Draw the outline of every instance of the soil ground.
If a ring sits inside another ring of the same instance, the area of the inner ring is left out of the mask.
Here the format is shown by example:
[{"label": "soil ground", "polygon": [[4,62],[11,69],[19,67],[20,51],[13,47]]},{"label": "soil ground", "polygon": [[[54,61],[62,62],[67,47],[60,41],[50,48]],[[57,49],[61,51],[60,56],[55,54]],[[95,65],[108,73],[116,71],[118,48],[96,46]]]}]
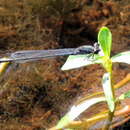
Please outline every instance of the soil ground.
[{"label": "soil ground", "polygon": [[[76,2],[72,2],[72,0],[64,1],[55,0],[58,1],[55,3],[50,0],[45,0],[45,3],[41,0],[20,0],[22,1],[14,0],[7,1],[5,0],[0,0],[0,52],[1,56],[13,51],[20,50],[43,49],[77,47],[81,45],[93,45],[97,40],[97,34],[101,26],[108,26],[112,32],[113,39],[112,50],[112,55],[120,52],[130,50],[130,0],[77,0]],[[64,63],[67,57],[58,57],[56,58],[43,60],[41,61],[10,65],[5,73],[1,76],[0,83],[0,130],[44,130],[49,128],[55,126],[58,121],[78,99],[91,94],[102,90],[101,81],[103,74],[106,71],[99,65],[93,65],[69,71],[61,71],[61,67]],[[130,72],[129,65],[123,64],[114,64],[114,80],[115,84],[122,80]],[[106,108],[103,103],[94,107],[88,112],[84,113],[81,117],[89,117],[96,113],[100,112]],[[129,83],[121,89],[117,91],[117,95],[129,90],[130,85]],[[123,129],[130,126],[129,120],[127,123],[115,129]],[[122,106],[130,105],[130,101],[128,100],[122,103]]]}]

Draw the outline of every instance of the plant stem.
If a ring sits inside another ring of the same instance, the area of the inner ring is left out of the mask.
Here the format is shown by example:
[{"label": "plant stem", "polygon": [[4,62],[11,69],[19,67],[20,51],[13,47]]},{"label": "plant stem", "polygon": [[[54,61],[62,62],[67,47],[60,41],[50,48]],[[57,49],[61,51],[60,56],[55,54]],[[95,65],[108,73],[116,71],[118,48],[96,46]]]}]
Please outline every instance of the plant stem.
[{"label": "plant stem", "polygon": [[108,118],[107,122],[109,123],[105,123],[107,124],[103,127],[103,130],[109,130],[112,120],[113,119],[115,110],[113,112],[109,111],[108,114]]}]

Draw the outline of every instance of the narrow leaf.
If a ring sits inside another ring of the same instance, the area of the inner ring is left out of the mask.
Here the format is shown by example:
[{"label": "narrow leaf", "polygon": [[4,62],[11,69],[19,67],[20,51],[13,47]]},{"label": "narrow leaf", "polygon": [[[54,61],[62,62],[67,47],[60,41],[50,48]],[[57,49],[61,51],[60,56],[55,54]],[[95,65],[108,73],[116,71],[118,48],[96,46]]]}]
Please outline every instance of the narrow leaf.
[{"label": "narrow leaf", "polygon": [[101,60],[99,55],[94,55],[94,57],[93,57],[89,55],[77,55],[73,56],[75,55],[70,55],[64,65],[62,66],[61,70],[66,70],[73,69],[85,66],[97,63],[101,63],[103,61]]},{"label": "narrow leaf", "polygon": [[72,121],[76,118],[83,112],[91,106],[97,103],[105,101],[105,98],[103,97],[98,97],[100,98],[95,98],[87,100],[83,102],[78,105],[76,105],[72,106],[71,110],[62,118],[61,119],[58,123],[56,127],[58,129],[64,128],[66,126]]},{"label": "narrow leaf", "polygon": [[99,32],[98,35],[98,41],[101,47],[101,49],[102,49],[105,56],[110,57],[111,48],[112,40],[112,35],[110,31],[107,27],[102,27]]},{"label": "narrow leaf", "polygon": [[108,104],[108,106],[111,112],[113,112],[115,107],[115,105],[114,101],[115,101],[112,93],[111,82],[110,78],[111,80],[110,75],[110,73],[105,73],[103,77],[103,80],[102,81],[104,93]]},{"label": "narrow leaf", "polygon": [[125,63],[130,64],[130,51],[126,51],[128,52],[123,52],[116,55],[111,58],[112,60],[112,62],[121,62]]},{"label": "narrow leaf", "polygon": [[127,98],[130,98],[130,89],[129,91],[123,94],[118,98],[121,100],[123,100]]}]

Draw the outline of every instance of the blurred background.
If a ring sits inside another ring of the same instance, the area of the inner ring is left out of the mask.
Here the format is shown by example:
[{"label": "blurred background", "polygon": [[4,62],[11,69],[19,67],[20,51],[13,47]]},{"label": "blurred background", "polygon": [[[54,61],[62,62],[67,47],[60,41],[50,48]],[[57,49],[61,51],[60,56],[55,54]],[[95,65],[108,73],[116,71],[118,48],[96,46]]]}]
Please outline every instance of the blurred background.
[{"label": "blurred background", "polygon": [[[19,50],[49,49],[68,48],[77,47],[83,45],[93,45],[97,40],[97,33],[102,26],[107,26],[112,32],[113,41],[112,48],[112,55],[130,49],[130,0],[0,0],[0,57],[6,56],[10,53]],[[65,63],[67,57],[59,57],[55,58],[21,64],[10,64],[3,74],[0,77],[0,130],[44,130],[54,126],[62,116],[66,113],[76,100],[87,94],[88,95],[102,90],[101,79],[104,72],[103,68],[99,65],[94,65],[64,72],[60,70],[61,66]],[[116,83],[123,79],[130,71],[129,66],[125,64],[114,64],[114,79]],[[102,110],[101,108],[106,109],[106,105],[102,104],[98,105],[99,109],[95,111],[95,107],[88,112],[82,116],[89,116]],[[130,124],[130,120],[125,124],[119,125],[114,129],[123,129]],[[117,93],[118,94],[123,91],[128,91],[130,84],[127,84],[124,88]],[[130,104],[127,100],[123,105]]]}]

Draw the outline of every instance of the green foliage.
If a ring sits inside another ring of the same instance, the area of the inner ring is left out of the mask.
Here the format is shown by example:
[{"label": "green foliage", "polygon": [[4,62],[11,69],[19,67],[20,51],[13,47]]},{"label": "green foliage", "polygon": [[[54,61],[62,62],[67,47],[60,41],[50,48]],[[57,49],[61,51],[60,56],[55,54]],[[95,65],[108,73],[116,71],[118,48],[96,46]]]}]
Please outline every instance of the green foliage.
[{"label": "green foliage", "polygon": [[[112,80],[112,63],[115,62],[121,62],[130,64],[130,51],[120,53],[116,55],[111,58],[110,57],[111,51],[112,39],[112,35],[110,31],[107,27],[102,27],[99,32],[98,35],[98,42],[100,46],[101,50],[99,54],[94,55],[93,59],[87,55],[85,55],[69,56],[69,57],[64,65],[63,64],[62,70],[67,70],[76,68],[93,64],[98,63],[98,64],[102,64],[104,68],[107,72],[108,73],[105,73],[102,80],[102,84],[105,96],[105,98],[109,108],[109,121],[112,121],[114,110],[115,112],[115,105],[117,100],[116,99],[114,90]],[[121,95],[119,98],[119,100],[122,100],[126,98],[130,98],[130,91],[126,93]],[[84,108],[81,112],[80,109],[81,108],[77,108],[79,112],[76,117],[81,113],[87,109],[88,109],[87,105],[86,104]],[[58,125],[64,124],[63,122],[62,118],[59,122]],[[71,110],[71,112],[69,112],[69,114],[75,112]],[[72,119],[69,118],[70,122]],[[91,100],[90,98],[88,101]],[[81,102],[80,106],[82,104]],[[66,118],[63,117],[63,118],[64,119]],[[66,122],[65,119],[64,121],[65,122]],[[67,123],[64,123],[66,124],[67,126]],[[63,125],[62,129],[64,127]],[[74,117],[73,120],[75,119]],[[109,123],[108,126],[109,128]],[[102,54],[103,52],[103,56]],[[62,120],[62,124],[61,122]],[[86,101],[87,103],[87,100]],[[68,119],[67,120],[68,122]]]},{"label": "green foliage", "polygon": [[130,51],[125,51],[127,52],[123,52],[116,55],[111,58],[112,62],[120,62],[130,64]]},{"label": "green foliage", "polygon": [[112,86],[111,81],[111,74],[109,73],[105,73],[103,76],[102,83],[104,92],[108,105],[109,108],[111,112],[113,112],[115,107],[115,101],[114,96],[112,92],[114,91],[112,91],[112,87],[111,84]]},{"label": "green foliage", "polygon": [[127,98],[130,98],[130,89],[129,91],[123,94],[119,97],[119,100],[123,100]]},{"label": "green foliage", "polygon": [[70,119],[68,112],[59,122],[56,127],[56,129],[60,129],[63,128],[72,121],[71,118]]},{"label": "green foliage", "polygon": [[87,53],[87,55],[83,55],[69,56],[69,57],[66,62],[62,67],[61,69],[64,70],[72,69],[77,68],[88,65],[95,64],[95,63],[102,64],[106,70],[110,72],[112,67],[111,59],[110,58],[109,59],[110,55],[112,40],[112,36],[110,30],[106,27],[102,27],[104,28],[101,28],[98,34],[98,43],[99,43],[101,48],[101,52],[105,53],[104,54],[102,57],[102,54],[94,54],[94,57],[90,57]]},{"label": "green foliage", "polygon": [[110,30],[106,27],[102,27],[99,32],[98,35],[98,41],[104,54],[104,56],[109,57],[110,57],[111,48],[112,40],[112,36]]},{"label": "green foliage", "polygon": [[93,105],[100,102],[104,102],[105,100],[105,98],[103,97],[98,97],[100,98],[95,98],[89,99],[80,103],[80,104],[72,106],[70,111],[62,118],[61,119],[57,125],[56,128],[59,129],[64,127],[76,118],[84,111],[89,108]]},{"label": "green foliage", "polygon": [[93,64],[98,63],[96,64],[102,63],[102,61],[99,55],[94,55],[94,59],[96,60],[90,59],[93,57],[89,57],[89,53],[88,55],[76,55],[78,56],[73,55],[69,56],[66,62],[62,67],[61,70],[67,70],[81,67]]}]

